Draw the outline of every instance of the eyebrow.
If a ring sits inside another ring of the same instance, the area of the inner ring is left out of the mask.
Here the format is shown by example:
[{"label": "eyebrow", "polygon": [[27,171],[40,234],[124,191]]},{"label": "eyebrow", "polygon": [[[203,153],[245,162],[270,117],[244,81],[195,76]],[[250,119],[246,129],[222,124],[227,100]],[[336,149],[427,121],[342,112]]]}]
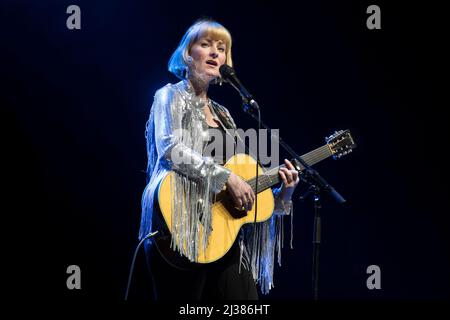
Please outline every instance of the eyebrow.
[{"label": "eyebrow", "polygon": [[219,45],[226,45],[224,41],[222,40],[215,40],[211,38],[204,38],[203,40],[210,42],[214,42],[214,41],[218,42]]}]

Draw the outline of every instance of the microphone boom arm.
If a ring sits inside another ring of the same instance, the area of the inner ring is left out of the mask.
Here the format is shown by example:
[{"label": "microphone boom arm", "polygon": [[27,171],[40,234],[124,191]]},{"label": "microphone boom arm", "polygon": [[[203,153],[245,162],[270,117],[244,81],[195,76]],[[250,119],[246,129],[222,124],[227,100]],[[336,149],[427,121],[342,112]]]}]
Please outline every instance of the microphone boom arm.
[{"label": "microphone boom arm", "polygon": [[[347,201],[314,169],[313,169],[286,143],[282,139],[279,135],[277,137],[280,145],[294,158],[301,163],[304,168],[303,173],[304,176],[310,184],[313,184],[333,197],[338,203],[343,204]],[[253,102],[246,103],[245,99],[243,99],[244,105],[244,111],[251,116],[256,120],[260,122],[261,126],[268,130],[272,138],[273,134],[271,128],[266,125],[263,121],[256,116],[252,110],[256,106],[258,110],[259,107],[256,101],[252,100]]]}]

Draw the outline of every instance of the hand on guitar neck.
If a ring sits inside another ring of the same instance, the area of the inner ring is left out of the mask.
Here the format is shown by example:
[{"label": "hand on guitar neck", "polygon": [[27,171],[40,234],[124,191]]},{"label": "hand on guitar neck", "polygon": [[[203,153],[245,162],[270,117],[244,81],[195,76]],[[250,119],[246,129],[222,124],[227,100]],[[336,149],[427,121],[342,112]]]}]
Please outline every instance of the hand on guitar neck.
[{"label": "hand on guitar neck", "polygon": [[280,198],[284,201],[289,201],[291,198],[294,191],[300,180],[298,172],[293,165],[289,160],[285,159],[286,167],[280,167],[279,173],[283,182],[281,190]]}]

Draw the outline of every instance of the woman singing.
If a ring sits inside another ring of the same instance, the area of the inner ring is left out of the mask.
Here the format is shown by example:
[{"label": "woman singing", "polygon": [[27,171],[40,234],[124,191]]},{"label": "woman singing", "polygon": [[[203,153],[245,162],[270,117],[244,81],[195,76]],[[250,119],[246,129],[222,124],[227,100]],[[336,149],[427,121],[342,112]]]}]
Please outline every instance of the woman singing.
[{"label": "woman singing", "polygon": [[[214,217],[211,210],[214,197],[225,188],[232,200],[235,207],[245,212],[254,207],[255,195],[249,184],[221,164],[225,162],[226,149],[216,153],[215,157],[207,156],[204,151],[212,141],[208,139],[213,131],[224,136],[237,127],[228,110],[208,97],[209,85],[222,82],[218,67],[224,64],[232,65],[232,40],[229,31],[215,21],[203,19],[193,24],[187,31],[171,57],[168,66],[169,71],[182,80],[178,83],[165,85],[156,92],[146,127],[147,150],[148,154],[147,185],[143,193],[140,239],[144,238],[152,231],[159,230],[159,234],[145,243],[146,255],[154,283],[158,299],[201,300],[258,299],[257,283],[263,293],[267,293],[273,285],[273,271],[276,247],[280,264],[281,226],[283,216],[292,214],[291,196],[299,181],[297,172],[289,161],[285,160],[286,164],[279,172],[282,182],[281,187],[273,190],[275,201],[275,212],[270,219],[255,225],[250,224],[243,227],[230,250],[219,260],[205,264],[197,263],[198,248],[206,245],[211,231],[211,222]],[[159,184],[169,171],[174,172],[172,202],[172,225],[178,226],[169,233],[158,207],[157,192]],[[167,250],[187,260],[187,266],[180,267],[168,260]],[[198,232],[201,225],[203,232]]]}]

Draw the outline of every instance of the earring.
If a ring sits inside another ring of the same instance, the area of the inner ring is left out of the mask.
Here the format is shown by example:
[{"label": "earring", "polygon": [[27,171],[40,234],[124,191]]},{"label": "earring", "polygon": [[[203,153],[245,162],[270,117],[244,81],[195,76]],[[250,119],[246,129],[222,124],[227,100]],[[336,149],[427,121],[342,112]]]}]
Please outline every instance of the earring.
[{"label": "earring", "polygon": [[191,56],[188,56],[187,58],[187,62],[188,64],[192,63],[193,59]]}]

